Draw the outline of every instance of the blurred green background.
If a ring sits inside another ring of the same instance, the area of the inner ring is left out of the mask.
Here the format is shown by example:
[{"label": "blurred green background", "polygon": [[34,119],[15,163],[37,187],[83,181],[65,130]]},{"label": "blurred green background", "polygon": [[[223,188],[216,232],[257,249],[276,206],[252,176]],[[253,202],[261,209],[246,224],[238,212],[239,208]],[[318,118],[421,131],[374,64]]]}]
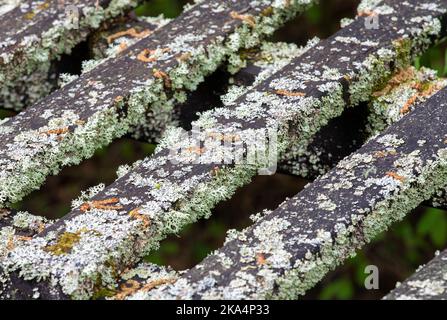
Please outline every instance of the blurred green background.
[{"label": "blurred green background", "polygon": [[[397,281],[401,281],[413,273],[418,266],[429,261],[433,257],[435,250],[441,250],[447,247],[447,212],[430,208],[420,207],[409,215],[404,221],[393,226],[390,231],[382,235],[338,269],[326,276],[320,284],[306,295],[305,299],[378,299],[391,290]],[[292,196],[301,190],[308,181],[289,176],[279,174],[269,177],[257,177],[250,185],[240,189],[232,199],[221,204],[214,210],[211,218],[188,227],[179,235],[170,237],[163,242],[159,251],[147,257],[146,260],[160,264],[169,264],[179,271],[192,266],[200,261],[208,254],[222,245],[227,230],[233,228],[240,229],[249,225],[249,215],[264,209],[273,209],[287,197]],[[38,191],[33,193],[20,203],[16,204],[16,208],[51,217],[61,217],[69,211],[71,200],[79,195],[81,190],[100,183],[110,183],[116,178],[115,173],[119,165],[133,162],[153,153],[154,145],[123,138],[115,142],[110,146],[98,151],[93,158],[85,161],[80,165],[64,169],[58,176],[48,178],[46,184]],[[358,1],[350,0],[325,0],[302,16],[289,23],[274,35],[272,40],[292,42],[302,45],[309,39],[315,36],[322,38],[328,37],[339,29],[339,22],[342,17],[354,17]],[[181,13],[183,5],[188,1],[174,0],[151,0],[136,10],[138,14],[152,16],[163,14],[167,17],[174,17]],[[427,66],[438,70],[440,77],[447,74],[445,59],[446,55],[445,44],[440,44],[415,61],[416,66]],[[378,265],[380,272],[380,290],[365,290],[363,284],[365,278],[364,267],[370,264]],[[1,111],[1,117],[10,116],[11,112]]]}]

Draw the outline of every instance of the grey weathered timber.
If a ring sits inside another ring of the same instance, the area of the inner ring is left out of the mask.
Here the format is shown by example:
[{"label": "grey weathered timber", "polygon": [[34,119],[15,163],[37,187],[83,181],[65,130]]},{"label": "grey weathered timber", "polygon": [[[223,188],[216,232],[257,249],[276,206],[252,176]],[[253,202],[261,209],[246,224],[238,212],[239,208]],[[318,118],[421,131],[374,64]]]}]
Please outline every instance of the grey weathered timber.
[{"label": "grey weathered timber", "polygon": [[[104,190],[93,190],[91,200],[84,199],[77,202],[73,211],[27,243],[11,251],[2,264],[4,281],[3,298],[31,297],[30,293],[35,287],[43,298],[66,296],[77,298],[91,297],[93,293],[108,287],[114,288],[118,274],[151,250],[168,234],[178,232],[182,226],[208,214],[214,204],[230,196],[238,186],[246,183],[269,162],[262,159],[237,165],[223,164],[221,154],[228,155],[235,147],[246,146],[257,147],[262,154],[268,147],[259,141],[268,133],[276,133],[267,138],[268,142],[278,141],[278,151],[284,151],[299,139],[305,143],[332,118],[340,115],[345,107],[367,101],[375,90],[395,70],[403,66],[442,35],[441,20],[445,18],[446,4],[441,1],[413,1],[403,2],[385,1],[374,10],[382,13],[380,29],[365,29],[365,18],[361,17],[332,37],[318,44],[314,49],[295,59],[283,69],[247,93],[222,108],[205,113],[194,123],[196,139],[190,140],[179,130],[172,130],[162,142],[155,156],[138,163],[128,170],[121,170],[119,179]],[[318,199],[322,210],[333,208],[331,201]],[[386,176],[383,181],[398,188],[399,183]],[[289,292],[287,288],[281,293],[289,297],[301,289],[297,285],[294,292]],[[368,193],[359,199],[367,203]]]},{"label": "grey weathered timber", "polygon": [[[180,127],[186,130],[191,130],[191,125],[193,121],[197,120],[200,114],[214,108],[219,108],[232,101],[246,92],[279,70],[287,64],[294,58],[301,55],[305,52],[313,47],[318,41],[318,39],[311,39],[305,47],[300,48],[293,44],[264,42],[260,47],[243,50],[231,58],[238,62],[234,63],[230,62],[212,75],[200,86],[195,91],[187,93],[187,97],[185,102],[174,105],[173,111],[171,119],[167,120],[166,127]],[[155,133],[146,131],[144,125],[135,128],[131,136],[140,140],[148,142],[159,141],[160,137],[163,132]],[[152,121],[152,115],[148,113],[146,122]]]},{"label": "grey weathered timber", "polygon": [[[396,122],[421,105],[427,99],[447,85],[447,80],[436,76],[436,71],[423,68],[417,71],[411,66],[410,68],[398,71],[381,90],[377,91],[372,99],[367,105],[363,104],[352,109],[348,109],[342,116],[332,120],[315,135],[309,145],[296,151],[296,155],[289,158],[286,155],[279,165],[280,172],[296,175],[310,179],[314,179],[330,170],[341,160],[357,149],[368,139],[381,132],[390,125]],[[438,208],[447,208],[447,193],[445,187],[436,193],[426,204]]]},{"label": "grey weathered timber", "polygon": [[[65,53],[69,53],[73,47],[85,39],[91,31],[100,27],[101,23],[119,15],[137,5],[137,0],[101,0],[97,1],[87,0],[56,0],[42,1],[20,0],[3,2],[0,6],[0,99],[1,107],[7,108],[20,109],[28,103],[32,103],[50,91],[54,85],[54,76],[51,66],[53,61]],[[24,91],[23,86],[30,89]]]},{"label": "grey weathered timber", "polygon": [[[354,148],[364,141],[365,137],[375,131],[379,132],[383,131],[383,127],[400,120],[404,115],[400,111],[405,109],[405,115],[419,107],[427,99],[445,86],[446,80],[437,78],[435,71],[427,69],[415,70],[412,67],[406,70],[401,70],[390,79],[380,95],[376,95],[368,105],[364,104],[347,110],[338,118],[332,120],[318,133],[309,147],[306,155],[300,155],[303,162],[307,158],[307,163],[313,163],[313,167],[298,171],[308,177],[313,171],[316,176],[323,174],[321,170],[327,171],[348,155],[361,146]],[[121,280],[118,290],[109,291],[107,296],[113,299],[146,299],[148,292],[165,283],[172,282],[174,278],[178,278],[182,273],[171,273],[171,277],[166,277],[166,270],[152,265],[143,263],[128,271],[125,278]],[[258,61],[259,57],[267,58],[271,64],[277,64],[294,55],[293,46],[284,44],[279,57],[271,57],[271,51],[265,49],[255,53],[249,60],[249,65],[234,76],[236,85],[230,89],[230,96],[232,91],[242,92],[243,87],[249,90],[250,85],[256,83],[259,73],[263,73],[272,66]],[[371,110],[373,115],[377,115],[375,121],[368,121],[366,109]],[[312,154],[318,161],[312,162]],[[353,141],[353,137],[357,137],[358,141]],[[138,273],[140,276],[129,277]],[[320,165],[325,164],[328,170]],[[417,95],[418,99],[411,98]]]},{"label": "grey weathered timber", "polygon": [[396,288],[383,298],[386,300],[447,300],[447,251],[443,251],[442,253],[437,252],[436,257],[425,265],[418,268],[415,273],[402,283],[398,284]]},{"label": "grey weathered timber", "polygon": [[[234,86],[231,87],[231,91],[237,91],[240,95],[244,91],[249,90],[250,86],[259,81],[279,70],[294,57],[302,54],[316,44],[316,40],[312,40],[305,48],[299,48],[295,45],[282,43],[265,43],[259,48],[250,50],[250,56],[247,58],[249,65],[238,72],[234,77]],[[94,298],[102,298],[109,297],[115,299],[125,299],[138,290],[146,291],[171,280],[179,274],[169,269],[159,267],[146,263],[142,263],[120,275],[120,278],[115,289],[100,290],[94,294]],[[189,94],[188,99],[185,103],[175,107],[178,112],[178,119],[185,127],[191,124],[190,118],[200,107],[196,103],[206,103],[210,99],[205,91],[200,89]],[[6,211],[10,214],[4,216],[4,220],[0,220],[0,226],[6,228],[0,230],[4,235],[1,239],[0,247],[2,251],[2,255],[6,255],[14,246],[11,245],[12,234],[17,234],[21,236],[23,232],[18,233],[17,228],[14,228],[13,222],[15,218],[14,214]],[[31,240],[28,238],[37,234],[36,232],[31,234],[27,234],[26,238],[20,237],[17,240]],[[233,98],[236,94],[234,93],[228,93]],[[147,139],[153,139],[153,137],[144,137]],[[109,46],[108,51],[114,48]],[[133,20],[130,25],[134,27]],[[126,41],[132,41],[132,39],[126,39]],[[228,81],[227,78],[222,81]],[[227,82],[224,86],[228,86]]]},{"label": "grey weathered timber", "polygon": [[[393,125],[382,134],[371,140],[355,153],[343,160],[331,171],[311,184],[299,194],[280,205],[278,209],[257,215],[255,224],[240,232],[230,232],[225,245],[182,276],[174,284],[164,285],[147,293],[145,298],[160,299],[170,298],[177,299],[235,299],[294,298],[303,294],[328,272],[389,227],[392,223],[401,219],[411,210],[428,198],[439,188],[444,187],[447,176],[447,89],[442,89],[419,108]],[[433,268],[444,264],[439,273],[432,277],[425,274],[425,278],[435,282],[445,275],[445,261],[439,258]],[[418,288],[420,283],[416,281],[414,285]],[[427,290],[434,289],[428,285]],[[422,293],[425,287],[421,284]]]},{"label": "grey weathered timber", "polygon": [[77,163],[93,154],[95,150],[128,132],[132,126],[142,125],[147,113],[153,114],[152,122],[144,124],[148,132],[161,132],[171,115],[173,101],[185,101],[184,91],[194,90],[203,77],[213,71],[227,58],[241,48],[257,45],[263,36],[270,34],[285,21],[310,5],[313,0],[277,1],[270,0],[256,1],[215,1],[207,0],[196,5],[168,24],[111,58],[92,66],[81,76],[0,126],[0,147],[3,151],[0,157],[0,205],[17,201],[30,191],[40,186],[48,174],[57,173],[61,166]]},{"label": "grey weathered timber", "polygon": [[[12,86],[5,85],[1,89],[1,95],[3,99],[0,103],[0,107],[19,111],[26,107],[31,105],[56,90],[61,86],[77,77],[76,75],[67,74],[67,64],[72,64],[77,57],[75,55],[81,53],[85,55],[90,56],[97,60],[116,55],[117,51],[134,43],[139,40],[144,36],[166,23],[167,19],[143,17],[137,17],[132,13],[103,23],[101,29],[90,33],[88,45],[77,47],[68,55],[64,56],[59,60],[40,64],[38,68],[42,69],[42,71],[34,71],[29,75],[22,76],[14,82]],[[90,64],[95,64],[97,61],[84,61],[83,66],[88,69]]]}]

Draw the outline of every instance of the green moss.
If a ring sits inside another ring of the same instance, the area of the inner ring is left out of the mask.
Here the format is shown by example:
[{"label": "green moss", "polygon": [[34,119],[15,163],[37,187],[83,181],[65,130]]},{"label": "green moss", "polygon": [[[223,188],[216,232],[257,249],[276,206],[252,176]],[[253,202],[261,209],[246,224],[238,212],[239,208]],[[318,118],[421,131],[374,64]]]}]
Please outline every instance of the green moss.
[{"label": "green moss", "polygon": [[117,294],[117,290],[115,290],[107,288],[101,288],[92,295],[92,299],[95,300],[100,300],[105,298],[109,298],[114,296]]},{"label": "green moss", "polygon": [[268,7],[262,10],[261,14],[262,16],[266,16],[268,17],[272,15],[274,11],[273,7],[269,6],[271,7]]},{"label": "green moss", "polygon": [[50,245],[45,247],[45,250],[55,255],[60,255],[67,254],[71,251],[75,244],[79,242],[81,238],[81,232],[72,233],[70,232],[66,232],[62,234],[54,245]]},{"label": "green moss", "polygon": [[412,42],[411,40],[407,38],[408,39],[401,39],[393,43],[396,53],[397,61],[396,68],[399,69],[407,68],[408,66],[412,64],[412,57],[411,53],[412,47]]}]

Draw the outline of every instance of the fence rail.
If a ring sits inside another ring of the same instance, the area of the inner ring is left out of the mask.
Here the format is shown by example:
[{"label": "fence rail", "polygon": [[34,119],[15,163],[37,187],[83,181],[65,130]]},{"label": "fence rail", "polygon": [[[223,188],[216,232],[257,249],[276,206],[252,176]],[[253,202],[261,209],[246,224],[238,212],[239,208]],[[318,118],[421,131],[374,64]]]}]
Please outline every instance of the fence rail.
[{"label": "fence rail", "polygon": [[[125,19],[99,35],[93,46],[96,59],[86,63],[80,76],[64,76],[66,83],[59,89],[0,125],[0,200],[3,207],[14,203],[41,185],[47,176],[93,155],[95,150],[126,134],[138,139],[161,141],[154,155],[119,170],[117,180],[110,185],[94,187],[73,203],[72,212],[52,222],[27,213],[4,210],[0,222],[0,297],[11,299],[75,299],[98,298],[127,299],[230,299],[295,298],[302,295],[331,270],[419,204],[430,199],[436,205],[442,205],[442,193],[447,181],[446,81],[438,78],[429,70],[416,70],[410,66],[413,59],[446,35],[447,4],[442,0],[362,2],[357,18],[326,40],[311,40],[305,48],[278,43],[279,51],[263,40],[282,24],[312,4],[311,0],[257,1],[220,1],[203,0],[172,21]],[[256,175],[272,173],[278,160],[282,172],[317,178],[312,184],[274,210],[256,214],[253,225],[240,232],[230,232],[225,245],[196,266],[182,273],[140,261],[168,235],[178,233],[183,226],[207,217],[218,202],[229,198]],[[211,108],[205,103],[216,100],[196,88],[204,79],[227,61],[233,75],[222,77],[220,86],[230,88],[222,103]],[[385,298],[424,296],[412,290],[427,277],[438,284],[437,268],[442,255],[424,269]],[[380,28],[370,27],[370,18],[380,15]],[[237,84],[230,87],[227,77]]]}]

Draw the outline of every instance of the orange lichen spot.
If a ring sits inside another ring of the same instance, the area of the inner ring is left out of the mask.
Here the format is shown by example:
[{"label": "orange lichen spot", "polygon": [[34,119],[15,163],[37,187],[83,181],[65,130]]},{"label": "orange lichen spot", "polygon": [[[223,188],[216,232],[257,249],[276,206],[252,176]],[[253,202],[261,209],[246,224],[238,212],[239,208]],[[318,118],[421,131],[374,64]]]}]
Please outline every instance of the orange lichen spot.
[{"label": "orange lichen spot", "polygon": [[262,253],[258,253],[256,256],[256,261],[258,265],[264,265],[268,262],[267,261],[264,254]]},{"label": "orange lichen spot", "polygon": [[240,20],[246,23],[252,27],[255,28],[256,26],[256,21],[254,17],[250,15],[239,14],[238,12],[234,11],[233,10],[230,14],[230,16],[234,19]]},{"label": "orange lichen spot", "polygon": [[144,49],[137,55],[137,59],[144,62],[153,62],[157,60],[156,58],[152,57],[153,51],[154,50]]},{"label": "orange lichen spot", "polygon": [[115,103],[120,103],[124,100],[123,96],[122,96],[118,95],[120,96],[115,97],[114,100]]},{"label": "orange lichen spot", "polygon": [[199,155],[203,154],[206,150],[205,148],[201,148],[197,146],[191,146],[193,147],[188,147],[184,150],[189,153],[193,153]]},{"label": "orange lichen spot", "polygon": [[365,10],[358,13],[359,18],[360,17],[367,17],[376,16],[377,14],[377,13],[371,10]]},{"label": "orange lichen spot", "polygon": [[374,153],[374,157],[377,158],[383,158],[389,155],[395,155],[398,153],[394,150],[391,150],[387,151],[378,151]]},{"label": "orange lichen spot", "polygon": [[116,294],[116,295],[112,297],[117,300],[122,300],[126,298],[128,296],[136,292],[140,287],[140,283],[135,280],[128,280],[120,286],[120,292]]},{"label": "orange lichen spot", "polygon": [[161,278],[163,279],[158,279],[150,282],[144,285],[141,289],[143,291],[147,292],[161,285],[166,284],[171,284],[175,282],[177,280],[173,278]]},{"label": "orange lichen spot", "polygon": [[285,90],[278,90],[274,91],[275,94],[283,96],[298,97],[304,97],[306,94],[302,92],[297,92]]},{"label": "orange lichen spot", "polygon": [[386,172],[386,175],[396,180],[403,182],[405,181],[405,178],[402,176],[401,176],[394,172]]},{"label": "orange lichen spot", "polygon": [[32,240],[32,237],[24,236],[17,236],[17,240],[22,241],[28,241]]},{"label": "orange lichen spot", "polygon": [[409,112],[411,107],[417,100],[419,96],[419,94],[416,94],[409,98],[404,105],[400,110],[400,114],[404,115],[405,114]]},{"label": "orange lichen spot", "polygon": [[120,53],[129,47],[128,46],[127,44],[123,42],[124,43],[120,43],[118,49],[118,53]]},{"label": "orange lichen spot", "polygon": [[38,227],[38,233],[39,233],[43,232],[45,228],[45,224],[41,222],[39,222]]},{"label": "orange lichen spot", "polygon": [[434,84],[426,84],[416,83],[411,87],[419,92],[409,98],[400,111],[401,114],[405,114],[409,112],[412,105],[413,105],[417,102],[418,98],[423,98],[428,97],[432,95],[441,89],[442,88],[438,85]]},{"label": "orange lichen spot", "polygon": [[58,135],[64,134],[68,132],[69,132],[68,126],[63,128],[51,129],[40,133],[43,134],[49,135],[53,134]]},{"label": "orange lichen spot", "polygon": [[[137,59],[144,62],[153,62],[157,61],[157,58],[153,55],[158,51],[154,50],[144,49],[137,55]],[[165,53],[171,51],[171,49],[167,48],[165,48],[161,50],[161,53]]]},{"label": "orange lichen spot", "polygon": [[8,240],[6,246],[7,251],[10,251],[14,249],[15,248],[14,239],[14,235],[13,237],[12,235],[8,237]]},{"label": "orange lichen spot", "polygon": [[147,29],[140,32],[139,32],[134,28],[129,28],[129,29],[122,31],[118,32],[107,37],[107,41],[109,44],[113,42],[115,40],[124,36],[130,36],[134,38],[138,38],[140,39],[145,37],[151,34],[153,32]]},{"label": "orange lichen spot", "polygon": [[210,171],[211,176],[217,176],[219,174],[220,170],[221,169],[217,166],[215,166],[211,171],[211,173]]},{"label": "orange lichen spot", "polygon": [[185,62],[191,58],[192,54],[189,52],[185,52],[187,53],[184,53],[180,55],[176,58],[177,60],[177,61],[181,62]]},{"label": "orange lichen spot", "polygon": [[432,83],[416,83],[411,87],[414,89],[418,91],[421,97],[428,97],[432,95],[441,89],[442,89],[442,86],[438,84]]},{"label": "orange lichen spot", "polygon": [[109,199],[99,200],[87,202],[83,203],[80,207],[80,210],[84,212],[88,211],[92,209],[107,210],[117,210],[122,209],[122,205],[112,205],[119,202],[119,198],[111,198]]},{"label": "orange lichen spot", "polygon": [[129,216],[130,216],[138,220],[142,221],[143,227],[146,228],[150,227],[151,223],[149,216],[141,214],[140,212],[140,208],[135,208],[137,209],[134,209],[129,212]]},{"label": "orange lichen spot", "polygon": [[175,279],[171,278],[167,278],[165,279],[158,279],[150,282],[142,286],[141,285],[138,281],[132,279],[127,281],[120,286],[120,292],[113,296],[113,299],[119,300],[123,300],[127,297],[135,293],[139,290],[141,289],[141,290],[146,292],[151,290],[158,286],[165,284],[171,283],[175,282]]},{"label": "orange lichen spot", "polygon": [[170,77],[164,72],[158,69],[154,69],[153,72],[154,77],[159,78],[157,79],[161,79],[164,81],[164,85],[166,88],[170,88],[172,87],[172,83]]},{"label": "orange lichen spot", "polygon": [[374,157],[378,158],[382,158],[386,156],[387,154],[386,152],[382,151],[378,151],[374,153]]},{"label": "orange lichen spot", "polygon": [[399,70],[399,72],[390,79],[382,90],[374,92],[373,95],[375,97],[380,97],[389,93],[395,88],[401,84],[409,81],[414,79],[415,77],[415,70],[412,66],[408,68]]}]

